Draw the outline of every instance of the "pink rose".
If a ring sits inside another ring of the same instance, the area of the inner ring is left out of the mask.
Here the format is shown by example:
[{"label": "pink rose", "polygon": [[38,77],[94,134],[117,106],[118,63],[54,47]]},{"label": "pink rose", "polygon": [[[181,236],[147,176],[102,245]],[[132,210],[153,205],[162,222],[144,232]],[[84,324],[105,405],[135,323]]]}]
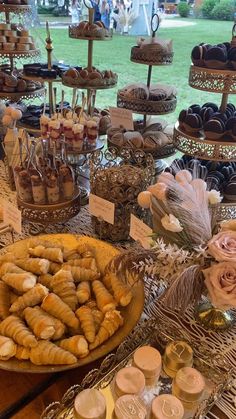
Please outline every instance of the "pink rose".
[{"label": "pink rose", "polygon": [[212,237],[212,238],[208,243],[208,248],[210,255],[214,257],[218,262],[225,261],[236,262],[236,231],[223,231]]},{"label": "pink rose", "polygon": [[226,310],[236,307],[236,263],[232,262],[221,262],[213,265],[209,268],[202,270],[205,278],[205,284],[208,290],[211,301],[214,306],[220,309]]}]

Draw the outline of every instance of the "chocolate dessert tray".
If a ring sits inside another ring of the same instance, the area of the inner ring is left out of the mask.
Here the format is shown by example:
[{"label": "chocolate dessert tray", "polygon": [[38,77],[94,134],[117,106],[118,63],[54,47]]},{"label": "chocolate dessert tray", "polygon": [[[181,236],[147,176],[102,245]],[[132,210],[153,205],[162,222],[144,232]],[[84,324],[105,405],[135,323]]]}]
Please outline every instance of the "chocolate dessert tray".
[{"label": "chocolate dessert tray", "polygon": [[159,115],[171,113],[175,110],[177,102],[176,98],[165,100],[154,101],[138,99],[128,98],[123,95],[118,91],[117,96],[117,105],[119,108],[123,108],[131,110],[136,113],[146,115]]},{"label": "chocolate dessert tray", "polygon": [[14,101],[25,100],[33,98],[40,98],[44,96],[45,92],[44,86],[40,88],[32,91],[16,92],[0,92],[0,98],[2,98],[6,100]]},{"label": "chocolate dessert tray", "polygon": [[218,161],[236,161],[236,141],[230,141],[230,137],[222,141],[218,140],[209,140],[203,136],[203,134],[199,133],[195,135],[191,134],[191,135],[184,131],[180,130],[178,122],[174,127],[173,142],[175,147],[180,151],[185,154],[190,155],[194,155],[194,157],[202,159]]},{"label": "chocolate dessert tray", "polygon": [[[175,155],[175,148],[173,144],[167,144],[167,145],[160,147],[153,149],[155,148],[143,148],[139,150],[142,151],[146,153],[150,153],[153,157],[153,158],[157,159],[162,158],[166,158],[172,156],[174,153]],[[134,150],[134,148],[133,148],[128,145],[122,145],[122,147],[120,147],[116,144],[112,143],[112,141],[111,140],[107,140],[108,149],[112,147],[115,148],[120,152],[122,153],[124,149]]]},{"label": "chocolate dessert tray", "polygon": [[[93,370],[85,377],[81,383],[70,388],[65,394],[60,402],[55,402],[48,406],[41,416],[42,419],[73,419],[73,406],[76,395],[85,388],[92,387],[100,390],[106,398],[107,406],[107,419],[111,419],[114,406],[114,378],[117,372],[122,368],[132,364],[132,356],[134,352],[138,347],[149,344],[158,349],[162,355],[166,346],[170,341],[179,340],[185,340],[181,333],[181,330],[170,323],[170,328],[166,331],[165,325],[155,319],[151,319],[139,323],[138,327],[130,334],[118,348],[115,354],[111,354],[106,357],[102,363],[99,369]],[[232,381],[231,374],[223,359],[216,359],[215,355],[198,343],[197,347],[193,347],[193,342],[187,342],[192,347],[194,355],[194,367],[200,371],[204,377],[206,382],[206,386],[200,402],[190,411],[185,410],[184,419],[197,419],[204,418],[216,401],[220,399],[223,392],[228,389]],[[149,411],[153,398],[160,394],[167,394],[172,392],[172,380],[162,371],[160,377],[152,386],[146,386],[141,398]],[[150,412],[147,417],[150,418]]]},{"label": "chocolate dessert tray", "polygon": [[204,67],[200,67],[193,65],[190,66],[189,81],[189,85],[193,88],[199,90],[212,92],[217,93],[227,93],[236,94],[236,71],[230,70],[223,70],[211,69]]},{"label": "chocolate dessert tray", "polygon": [[0,13],[4,12],[5,13],[23,14],[27,13],[31,11],[32,6],[28,4],[29,5],[25,5],[7,4],[0,4]]}]

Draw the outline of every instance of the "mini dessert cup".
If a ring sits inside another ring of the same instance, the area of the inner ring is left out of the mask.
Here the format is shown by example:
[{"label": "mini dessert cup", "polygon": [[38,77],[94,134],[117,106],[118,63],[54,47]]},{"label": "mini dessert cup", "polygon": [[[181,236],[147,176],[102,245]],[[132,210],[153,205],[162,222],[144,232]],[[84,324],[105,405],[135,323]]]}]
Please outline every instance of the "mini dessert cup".
[{"label": "mini dessert cup", "polygon": [[46,136],[49,130],[49,124],[50,118],[47,116],[43,114],[42,116],[41,114],[40,121],[40,126],[41,134],[42,136]]},{"label": "mini dessert cup", "polygon": [[141,372],[138,368],[131,366],[129,367],[125,367],[119,370],[116,375],[115,380],[115,394],[118,398],[126,394],[135,395],[141,395],[145,387],[145,377],[142,371]]},{"label": "mini dessert cup", "polygon": [[62,196],[63,200],[70,200],[73,198],[74,194],[74,186],[75,188],[74,176],[73,171],[70,166],[65,165],[67,164],[62,164],[64,165],[61,165],[59,170],[61,189],[62,187]]},{"label": "mini dessert cup", "polygon": [[22,170],[18,171],[16,167],[15,169],[15,174],[16,182],[17,194],[20,199],[24,202],[29,203],[33,202],[33,196],[30,175],[27,170]]},{"label": "mini dessert cup", "polygon": [[74,404],[73,417],[76,419],[86,418],[91,419],[106,419],[106,399],[100,391],[96,389],[86,389],[77,394]]},{"label": "mini dessert cup", "polygon": [[162,360],[161,355],[158,350],[150,346],[142,346],[135,351],[133,358],[133,366],[134,366],[143,372],[146,381],[146,385],[150,386],[155,384],[156,381],[159,377],[161,370],[162,364]]},{"label": "mini dessert cup", "polygon": [[40,173],[36,173],[32,175],[31,176],[31,180],[33,199],[35,204],[37,204],[41,205],[46,203],[46,193],[45,184],[42,177]]},{"label": "mini dessert cup", "polygon": [[68,149],[71,150],[73,146],[74,133],[73,130],[74,121],[71,119],[63,119],[62,125],[63,127],[63,132],[67,146]]},{"label": "mini dessert cup", "polygon": [[98,137],[99,130],[98,125],[96,121],[91,120],[87,122],[87,144],[90,149],[90,147],[94,147],[96,146],[96,142]]},{"label": "mini dessert cup", "polygon": [[60,120],[56,119],[51,119],[48,124],[50,135],[50,137],[54,140],[58,140],[60,138],[61,132],[61,124]]},{"label": "mini dessert cup", "polygon": [[168,419],[166,418],[182,419],[184,416],[184,409],[183,405],[180,400],[176,397],[172,395],[168,394],[163,394],[154,398],[152,402],[150,419]]},{"label": "mini dessert cup", "polygon": [[54,204],[59,202],[60,200],[60,193],[59,180],[58,176],[54,173],[51,173],[48,177],[46,181],[47,191],[47,195],[48,203],[50,204]]},{"label": "mini dessert cup", "polygon": [[74,136],[73,141],[73,150],[76,151],[80,151],[83,149],[84,141],[84,125],[80,124],[74,124],[73,129]]}]

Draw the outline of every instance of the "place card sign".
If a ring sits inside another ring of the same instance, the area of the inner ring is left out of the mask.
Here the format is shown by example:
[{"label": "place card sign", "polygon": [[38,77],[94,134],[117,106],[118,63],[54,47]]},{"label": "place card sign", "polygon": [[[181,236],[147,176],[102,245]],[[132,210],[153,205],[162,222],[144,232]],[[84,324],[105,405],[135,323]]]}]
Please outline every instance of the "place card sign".
[{"label": "place card sign", "polygon": [[134,239],[136,241],[140,242],[143,248],[148,249],[150,249],[151,241],[152,229],[148,226],[141,220],[132,214],[131,213],[130,224],[130,234],[129,232],[130,237]]},{"label": "place card sign", "polygon": [[89,210],[90,214],[96,217],[113,225],[114,224],[115,208],[115,204],[109,201],[99,197],[91,193],[90,192],[89,199]]},{"label": "place card sign", "polygon": [[5,223],[13,228],[15,232],[21,234],[22,230],[22,222],[21,211],[15,206],[11,203],[7,201],[4,200],[3,203],[3,219],[4,223]]},{"label": "place card sign", "polygon": [[112,127],[118,127],[122,126],[123,127],[127,130],[134,130],[133,117],[132,111],[126,109],[114,107],[109,107],[111,122]]}]

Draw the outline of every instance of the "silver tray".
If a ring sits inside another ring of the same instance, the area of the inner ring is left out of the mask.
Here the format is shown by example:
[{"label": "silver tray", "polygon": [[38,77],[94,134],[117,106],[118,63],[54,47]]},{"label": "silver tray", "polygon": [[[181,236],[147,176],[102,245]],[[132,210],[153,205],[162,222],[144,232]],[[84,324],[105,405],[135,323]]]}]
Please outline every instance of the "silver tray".
[{"label": "silver tray", "polygon": [[[170,323],[167,329],[165,323],[155,319],[151,319],[147,321],[142,321],[117,349],[116,353],[111,354],[106,357],[98,369],[93,370],[85,377],[81,383],[70,388],[65,394],[60,402],[54,402],[47,407],[42,414],[41,419],[73,419],[73,406],[76,395],[85,388],[94,388],[99,389],[107,395],[111,384],[117,371],[125,366],[130,362],[133,352],[138,347],[147,344],[153,345],[163,352],[166,345],[173,340],[185,340],[192,346],[194,353],[194,365],[204,376],[210,383],[204,397],[194,412],[184,418],[189,419],[200,419],[204,418],[212,407],[220,398],[223,392],[229,388],[232,382],[232,376],[228,366],[222,357],[216,356],[206,348],[198,342],[193,343],[188,341],[182,331]],[[171,391],[171,380],[163,376],[159,381],[158,386],[163,394]],[[111,413],[108,413],[107,419],[112,419]]]}]

